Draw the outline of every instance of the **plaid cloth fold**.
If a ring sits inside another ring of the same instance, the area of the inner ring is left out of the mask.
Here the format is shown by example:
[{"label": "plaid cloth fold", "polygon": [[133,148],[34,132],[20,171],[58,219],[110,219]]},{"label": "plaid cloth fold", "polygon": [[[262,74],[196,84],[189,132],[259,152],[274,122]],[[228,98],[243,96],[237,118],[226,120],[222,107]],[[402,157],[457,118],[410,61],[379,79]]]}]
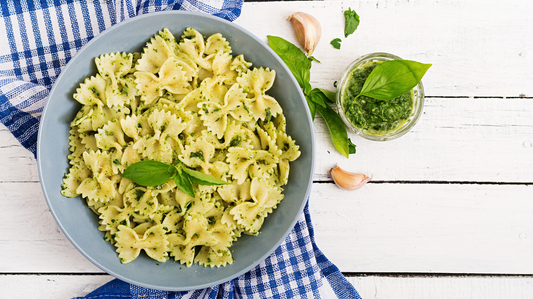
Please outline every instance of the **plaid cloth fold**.
[{"label": "plaid cloth fold", "polygon": [[[243,0],[117,0],[97,1],[49,0],[31,1],[6,0],[0,2],[1,17],[0,26],[0,121],[6,126],[25,148],[36,154],[36,143],[40,116],[50,89],[62,69],[79,49],[95,36],[114,24],[137,15],[164,10],[184,10],[204,12],[232,21],[240,15]],[[322,253],[316,246],[308,206],[287,238],[273,254],[251,271],[231,281],[205,289],[186,292],[167,292],[148,289],[129,284],[116,279],[89,294],[85,298],[288,298],[360,298],[358,293],[337,268]]]}]

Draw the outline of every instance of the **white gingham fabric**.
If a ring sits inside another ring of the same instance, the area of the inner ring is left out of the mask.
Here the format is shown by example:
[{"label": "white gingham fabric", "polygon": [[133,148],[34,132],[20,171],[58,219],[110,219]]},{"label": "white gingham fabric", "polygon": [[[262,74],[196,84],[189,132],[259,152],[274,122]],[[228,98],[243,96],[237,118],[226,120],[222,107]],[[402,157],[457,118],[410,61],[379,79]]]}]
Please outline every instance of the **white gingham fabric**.
[{"label": "white gingham fabric", "polygon": [[[240,15],[243,0],[88,0],[84,1],[62,0],[0,0],[0,120],[24,146],[35,155],[39,120],[49,91],[62,69],[79,49],[95,36],[110,26],[137,15],[163,10],[184,10],[204,12],[232,21]],[[292,231],[281,245],[273,254],[251,271],[233,280],[207,289],[184,292],[167,292],[143,288],[115,279],[83,298],[288,298],[360,298],[356,290],[344,277],[337,267],[330,262],[316,246],[310,217],[307,206]]]}]

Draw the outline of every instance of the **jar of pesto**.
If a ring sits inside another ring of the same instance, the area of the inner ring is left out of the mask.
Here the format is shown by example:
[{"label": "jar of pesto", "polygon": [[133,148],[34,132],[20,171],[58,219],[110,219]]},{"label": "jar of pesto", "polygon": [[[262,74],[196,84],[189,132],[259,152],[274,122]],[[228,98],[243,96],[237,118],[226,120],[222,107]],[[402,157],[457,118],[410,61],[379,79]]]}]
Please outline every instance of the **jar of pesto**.
[{"label": "jar of pesto", "polygon": [[357,96],[361,90],[367,78],[375,67],[384,61],[401,59],[400,57],[386,53],[371,53],[357,59],[349,65],[341,79],[337,89],[337,105],[339,113],[344,122],[349,129],[355,133],[367,139],[377,141],[385,141],[395,139],[407,133],[416,123],[422,113],[424,102],[424,89],[421,81],[411,90],[391,100],[387,101],[380,100],[365,96]]}]

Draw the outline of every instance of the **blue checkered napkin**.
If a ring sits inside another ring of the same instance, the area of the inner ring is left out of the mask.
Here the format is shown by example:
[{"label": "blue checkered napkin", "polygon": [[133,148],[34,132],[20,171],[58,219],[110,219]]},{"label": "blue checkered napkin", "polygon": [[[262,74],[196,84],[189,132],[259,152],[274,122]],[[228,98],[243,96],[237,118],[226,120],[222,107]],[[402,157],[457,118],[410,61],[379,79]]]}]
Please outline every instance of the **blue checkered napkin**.
[{"label": "blue checkered napkin", "polygon": [[35,155],[39,120],[49,91],[62,69],[79,49],[95,36],[109,27],[124,20],[138,15],[161,10],[183,10],[205,12],[232,21],[240,15],[243,0],[84,0],[80,1],[68,0],[0,0],[1,15],[0,20],[0,121],[8,128],[21,144]]},{"label": "blue checkered napkin", "polygon": [[171,292],[148,289],[129,284],[115,279],[82,298],[99,299],[132,298],[158,299],[199,298],[227,299],[238,298],[337,298],[361,299],[354,287],[348,282],[336,266],[331,263],[316,246],[314,239],[314,234],[307,205],[304,212],[300,217],[291,233],[275,252],[255,268],[241,276],[231,281],[205,289],[186,292]]}]

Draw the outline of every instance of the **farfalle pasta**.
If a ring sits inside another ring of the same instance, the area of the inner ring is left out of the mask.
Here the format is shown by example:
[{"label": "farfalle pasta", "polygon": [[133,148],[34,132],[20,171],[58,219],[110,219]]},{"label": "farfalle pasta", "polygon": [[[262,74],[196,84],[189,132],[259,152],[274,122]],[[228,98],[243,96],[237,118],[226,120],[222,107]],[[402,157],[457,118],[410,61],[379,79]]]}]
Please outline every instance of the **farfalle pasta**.
[{"label": "farfalle pasta", "polygon": [[[267,94],[275,79],[276,72],[267,68],[252,68],[252,63],[246,61],[243,55],[233,56],[229,42],[220,34],[214,34],[206,38],[193,28],[187,28],[178,40],[168,29],[163,29],[152,37],[141,53],[109,53],[94,59],[98,72],[81,83],[73,98],[83,105],[71,123],[69,160],[71,167],[63,179],[62,194],[67,197],[81,196],[100,219],[99,230],[105,232],[105,239],[114,244],[122,263],[128,263],[136,259],[142,251],[155,260],[164,262],[171,258],[188,266],[197,263],[205,266],[218,267],[233,263],[230,247],[242,234],[257,235],[265,219],[277,206],[283,198],[283,186],[288,183],[289,163],[300,156],[299,146],[286,132],[285,118],[281,107],[275,99]],[[181,162],[187,167],[215,177],[231,184],[214,186],[194,185],[194,198],[181,191],[172,179],[161,185],[153,187],[140,186],[121,176],[131,164],[144,160],[154,160],[170,164]]]}]

